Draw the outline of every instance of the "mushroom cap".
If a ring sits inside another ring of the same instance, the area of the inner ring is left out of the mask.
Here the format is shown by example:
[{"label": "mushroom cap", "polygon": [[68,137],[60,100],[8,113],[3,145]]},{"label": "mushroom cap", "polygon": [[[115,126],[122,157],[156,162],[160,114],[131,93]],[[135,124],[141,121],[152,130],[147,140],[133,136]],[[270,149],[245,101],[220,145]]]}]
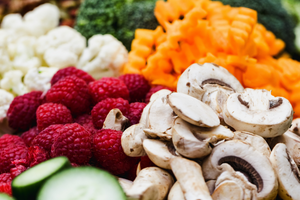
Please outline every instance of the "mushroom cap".
[{"label": "mushroom cap", "polygon": [[189,95],[181,93],[176,93],[174,92],[168,95],[167,96],[167,101],[170,106],[177,115],[181,118],[190,123],[198,126],[209,127],[214,127],[219,125],[220,121],[216,113],[209,106],[197,99]]},{"label": "mushroom cap", "polygon": [[257,186],[257,193],[258,199],[271,199],[276,197],[278,184],[276,176],[271,164],[269,158],[265,156],[261,153],[257,151],[254,147],[247,143],[239,140],[232,140],[230,141],[226,141],[215,147],[212,151],[210,155],[204,162],[202,166],[204,178],[207,180],[216,180],[221,173],[219,166],[224,163],[227,163],[233,167],[235,171],[239,171],[245,174],[249,177],[250,182]]},{"label": "mushroom cap", "polygon": [[168,195],[168,200],[185,200],[184,195],[180,186],[179,182],[177,180],[174,185],[172,187]]},{"label": "mushroom cap", "polygon": [[277,175],[278,179],[279,187],[278,192],[280,197],[285,200],[293,200],[300,199],[300,174],[299,170],[294,161],[289,155],[288,151],[285,144],[279,143],[273,148],[270,159]]},{"label": "mushroom cap", "polygon": [[174,122],[172,129],[172,139],[174,146],[179,154],[189,158],[201,158],[210,154],[212,149],[210,145],[217,143],[222,140],[232,138],[234,135],[232,131],[225,127],[221,125],[216,127],[210,128],[206,128],[193,125],[185,121],[178,117],[177,117]]},{"label": "mushroom cap", "polygon": [[297,118],[292,121],[292,125],[289,130],[294,133],[300,136],[300,118]]},{"label": "mushroom cap", "polygon": [[248,131],[266,138],[275,137],[281,135],[288,130],[293,118],[293,111],[292,106],[288,100],[282,97],[276,97],[272,96],[270,91],[264,90],[257,90],[246,88],[243,93],[236,93],[232,94],[228,97],[227,101],[224,106],[223,115],[225,123],[232,127],[238,131]]},{"label": "mushroom cap", "polygon": [[113,108],[115,109],[110,110],[106,117],[104,122],[103,125],[103,129],[111,129],[120,131],[124,131],[125,127],[129,125],[130,123],[128,118],[126,118],[118,108]]},{"label": "mushroom cap", "polygon": [[205,91],[202,87],[206,84],[216,84],[229,87],[233,89],[234,91],[238,92],[242,92],[244,88],[238,80],[226,69],[213,63],[206,63],[202,65],[194,63],[185,70],[180,77],[178,81],[177,88],[177,92],[187,94],[192,96],[200,100],[201,100],[203,95]]},{"label": "mushroom cap", "polygon": [[170,163],[170,159],[177,156],[174,148],[170,142],[169,143],[158,140],[152,139],[145,139],[143,142],[143,146],[150,160],[156,165],[162,168],[167,169],[171,169]]}]

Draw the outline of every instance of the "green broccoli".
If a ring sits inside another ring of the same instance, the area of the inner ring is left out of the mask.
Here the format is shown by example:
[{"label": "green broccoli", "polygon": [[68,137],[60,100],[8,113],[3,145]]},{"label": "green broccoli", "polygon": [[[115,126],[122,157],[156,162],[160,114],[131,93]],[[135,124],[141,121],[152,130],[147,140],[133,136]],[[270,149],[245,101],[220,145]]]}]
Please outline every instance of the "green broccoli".
[{"label": "green broccoli", "polygon": [[294,46],[295,35],[294,33],[295,23],[293,19],[282,6],[280,0],[220,0],[224,5],[229,5],[233,7],[247,7],[256,10],[258,14],[258,22],[264,25],[267,29],[275,34],[277,38],[281,39],[285,42],[286,46],[285,50],[292,55],[296,52],[295,44]]},{"label": "green broccoli", "polygon": [[132,41],[134,36],[135,29],[139,28],[154,29],[159,25],[154,15],[154,9],[156,0],[85,0],[80,7],[79,12],[77,16],[75,28],[79,32],[88,39],[92,36],[96,34],[111,34],[121,41],[128,50],[130,50]]}]

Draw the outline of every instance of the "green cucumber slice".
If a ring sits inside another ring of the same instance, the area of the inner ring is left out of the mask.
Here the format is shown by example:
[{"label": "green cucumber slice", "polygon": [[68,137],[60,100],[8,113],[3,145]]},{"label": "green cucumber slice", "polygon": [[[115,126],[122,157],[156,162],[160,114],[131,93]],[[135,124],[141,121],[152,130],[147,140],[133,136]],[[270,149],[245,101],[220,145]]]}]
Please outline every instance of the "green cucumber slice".
[{"label": "green cucumber slice", "polygon": [[65,170],[58,173],[53,176],[45,182],[38,194],[37,200],[126,200],[126,197],[119,183],[115,177],[109,173],[103,170],[93,167],[85,166],[83,167],[78,167]]},{"label": "green cucumber slice", "polygon": [[14,198],[13,198],[8,195],[4,193],[0,193],[0,200],[14,200]]},{"label": "green cucumber slice", "polygon": [[31,200],[35,199],[38,192],[43,183],[50,177],[60,171],[68,168],[72,167],[67,157],[57,157],[48,160],[37,165],[29,169],[22,173],[14,179],[13,178],[12,185],[12,192],[14,197],[18,200]]}]

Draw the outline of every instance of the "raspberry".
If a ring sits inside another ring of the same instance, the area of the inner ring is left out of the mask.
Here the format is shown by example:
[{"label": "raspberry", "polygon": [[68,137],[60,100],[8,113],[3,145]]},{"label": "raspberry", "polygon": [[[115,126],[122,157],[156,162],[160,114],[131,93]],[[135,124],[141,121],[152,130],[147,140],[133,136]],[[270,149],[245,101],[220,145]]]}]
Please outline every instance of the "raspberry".
[{"label": "raspberry", "polygon": [[42,92],[38,91],[34,91],[29,93],[28,93],[14,98],[14,99],[10,105],[10,106],[7,113],[8,122],[10,127],[17,130],[27,130],[32,127],[36,124],[36,111],[39,106],[43,101],[42,96],[41,98]]},{"label": "raspberry", "polygon": [[49,159],[49,156],[47,152],[42,148],[38,146],[31,146],[30,148],[29,146],[28,153],[26,159],[29,167],[32,167],[40,163]]},{"label": "raspberry", "polygon": [[25,159],[27,155],[28,149],[26,146],[22,145],[23,146],[10,144],[5,148],[2,149],[2,151],[0,151],[0,173],[10,172],[8,171],[15,166],[12,162],[12,161],[21,159]]},{"label": "raspberry", "polygon": [[61,124],[72,123],[73,121],[71,113],[69,109],[65,106],[61,104],[55,103],[46,103],[38,107],[36,114],[37,118],[37,126],[39,131],[41,131],[48,127],[49,126],[55,124]]},{"label": "raspberry", "polygon": [[23,172],[27,169],[26,167],[22,165],[19,165],[15,167],[10,169],[10,173],[13,180],[16,176],[17,176]]},{"label": "raspberry", "polygon": [[58,70],[54,75],[51,80],[51,86],[52,86],[61,79],[65,77],[70,76],[72,75],[82,79],[83,80],[88,84],[93,81],[94,81],[94,78],[84,71],[76,68],[72,66],[62,69]]},{"label": "raspberry", "polygon": [[64,156],[68,157],[71,163],[82,164],[88,163],[91,157],[91,135],[92,134],[87,131],[80,125],[76,123],[72,123],[74,124],[67,124],[63,126],[60,130],[60,134],[55,140],[52,146],[51,151],[51,157]]},{"label": "raspberry", "polygon": [[4,148],[12,144],[15,145],[26,146],[26,145],[23,139],[16,135],[4,134],[4,135],[0,137],[0,151]]},{"label": "raspberry", "polygon": [[156,166],[149,158],[147,155],[146,156],[142,156],[141,159],[140,164],[140,168],[143,169],[147,167]]},{"label": "raspberry", "polygon": [[42,148],[48,152],[49,152],[51,151],[51,147],[56,137],[60,134],[60,129],[64,126],[60,124],[55,124],[57,125],[51,125],[39,133],[33,140],[31,144],[31,146],[38,146]]},{"label": "raspberry", "polygon": [[156,86],[150,89],[148,93],[146,95],[145,103],[149,103],[150,99],[152,95],[153,94],[160,90],[165,89],[167,89],[171,91],[175,91],[173,89],[163,86],[159,85],[157,86]]},{"label": "raspberry", "polygon": [[126,172],[132,168],[137,162],[137,158],[129,157],[124,153],[121,144],[121,140],[122,132],[120,131],[108,129],[104,129],[97,131],[93,138],[92,145],[93,145],[94,157],[97,161],[102,167],[103,168],[111,172],[112,174],[117,175],[122,174]]},{"label": "raspberry", "polygon": [[132,103],[129,105],[130,109],[129,107],[129,112],[128,116],[127,116],[130,121],[131,125],[139,123],[139,121],[141,117],[144,107],[148,104],[145,103],[137,102],[133,103]]},{"label": "raspberry", "polygon": [[22,134],[21,137],[23,139],[25,143],[28,147],[30,146],[32,141],[38,134],[38,130],[36,126],[32,128]]},{"label": "raspberry", "polygon": [[64,105],[69,108],[72,114],[77,115],[91,111],[90,110],[90,95],[88,89],[88,87],[85,81],[77,77],[73,76],[67,76],[59,81],[51,87],[48,91],[46,95],[47,100],[50,102],[56,103],[60,103]]},{"label": "raspberry", "polygon": [[93,122],[95,127],[99,129],[101,129],[103,125],[103,121],[104,122],[107,115],[111,109],[116,108],[120,109],[120,110],[124,116],[127,116],[129,109],[129,105],[128,101],[121,98],[113,99],[115,98],[108,98],[106,99],[101,101],[97,104],[94,107],[91,112]]},{"label": "raspberry", "polygon": [[118,97],[128,100],[129,98],[129,92],[124,82],[119,79],[111,77],[105,77],[101,79],[90,83],[89,82],[88,88],[89,86],[89,91],[95,104],[107,98],[120,98]]},{"label": "raspberry", "polygon": [[12,178],[10,173],[2,173],[4,174],[0,174],[0,193],[2,192],[8,194],[8,195],[12,195],[11,186],[11,184]]},{"label": "raspberry", "polygon": [[136,74],[124,74],[126,75],[122,75],[118,78],[121,80],[125,83],[129,91],[130,98],[130,102],[143,102],[145,101],[145,97],[149,90],[150,90],[150,86],[147,81],[142,75]]},{"label": "raspberry", "polygon": [[83,114],[85,115],[78,116],[75,120],[74,118],[74,122],[80,124],[82,126],[93,135],[97,132],[97,129],[95,128],[92,120],[92,116],[87,114]]}]

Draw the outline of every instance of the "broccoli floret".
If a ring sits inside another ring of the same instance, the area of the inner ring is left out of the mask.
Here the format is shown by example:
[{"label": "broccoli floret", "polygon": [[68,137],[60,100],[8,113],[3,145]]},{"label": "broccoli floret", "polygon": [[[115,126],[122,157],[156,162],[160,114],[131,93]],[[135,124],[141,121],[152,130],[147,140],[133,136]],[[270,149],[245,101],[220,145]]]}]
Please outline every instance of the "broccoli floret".
[{"label": "broccoli floret", "polygon": [[282,6],[280,0],[219,0],[225,5],[229,5],[233,7],[245,7],[253,9],[257,11],[258,15],[258,22],[264,25],[267,29],[275,34],[277,38],[281,39],[285,42],[286,46],[285,50],[292,55],[294,54],[296,49],[294,44],[295,38],[294,30],[295,26],[295,23],[293,19]]},{"label": "broccoli floret", "polygon": [[134,37],[135,29],[139,28],[154,29],[157,27],[158,23],[154,15],[154,9],[156,0],[89,0],[85,0],[80,7],[79,12],[77,16],[76,22],[75,29],[88,39],[92,36],[96,34],[111,34],[121,41],[128,50],[130,50],[132,41]]}]

